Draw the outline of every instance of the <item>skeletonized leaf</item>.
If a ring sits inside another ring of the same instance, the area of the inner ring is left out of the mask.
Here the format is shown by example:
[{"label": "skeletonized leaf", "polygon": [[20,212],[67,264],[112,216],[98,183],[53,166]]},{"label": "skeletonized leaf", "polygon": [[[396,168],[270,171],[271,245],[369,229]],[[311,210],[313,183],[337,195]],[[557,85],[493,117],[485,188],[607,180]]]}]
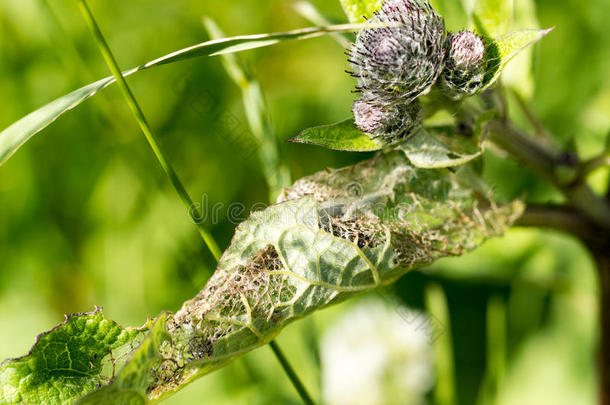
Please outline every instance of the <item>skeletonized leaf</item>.
[{"label": "skeletonized leaf", "polygon": [[350,118],[335,124],[320,126],[305,130],[296,137],[289,140],[290,142],[317,145],[331,149],[343,151],[350,151],[363,152],[380,150],[384,145],[380,139],[372,139],[361,131],[356,127],[352,118]]},{"label": "skeletonized leaf", "polygon": [[[123,76],[128,76],[148,68],[176,62],[181,60],[204,56],[211,56],[242,51],[272,45],[282,41],[311,38],[332,33],[356,31],[364,26],[357,24],[353,25],[345,24],[326,27],[316,27],[277,33],[240,36],[214,40],[195,45],[169,54],[130,70],[124,72]],[[55,100],[17,121],[0,133],[0,165],[7,161],[18,149],[34,135],[45,128],[66,112],[74,108],[106,87],[115,82],[114,77],[108,77],[83,87]]]},{"label": "skeletonized leaf", "polygon": [[[461,255],[475,248],[486,239],[501,234],[522,212],[522,203],[499,205],[490,200],[465,171],[419,169],[413,166],[402,151],[393,151],[339,170],[326,170],[300,180],[283,192],[279,203],[253,214],[238,227],[231,244],[220,259],[216,272],[202,291],[175,314],[160,318],[147,336],[140,340],[111,382],[70,373],[70,385],[61,385],[63,374],[49,374],[47,364],[40,362],[40,353],[19,360],[28,373],[40,376],[35,385],[26,385],[18,378],[27,376],[11,362],[2,368],[2,379],[13,381],[10,392],[12,400],[0,403],[15,404],[32,390],[36,390],[35,404],[49,405],[74,403],[75,393],[90,394],[82,399],[82,404],[143,404],[159,402],[199,377],[217,369],[245,353],[269,342],[288,324],[324,307],[393,282],[412,269],[428,265],[441,257]],[[74,341],[69,353],[85,353],[84,360],[93,356],[84,337]],[[46,345],[44,350],[65,361],[63,346],[53,347]],[[65,330],[52,339],[72,340],[72,330]],[[94,382],[101,382],[105,386],[91,394]],[[92,370],[97,371],[98,363],[94,363]],[[134,341],[126,338],[121,343]]]},{"label": "skeletonized leaf", "polygon": [[105,405],[109,404],[120,405],[143,405],[148,403],[147,391],[152,379],[150,369],[162,361],[160,350],[162,346],[169,338],[166,328],[167,312],[157,318],[149,333],[140,344],[130,355],[130,359],[117,374],[114,378],[112,383],[84,397],[77,402],[80,405]]},{"label": "skeletonized leaf", "polygon": [[157,402],[195,379],[216,369],[246,352],[267,343],[288,324],[317,310],[355,295],[391,283],[411,269],[427,265],[441,257],[464,254],[490,237],[502,233],[522,211],[521,203],[500,206],[480,196],[487,194],[470,188],[471,180],[461,177],[462,170],[452,174],[445,171],[417,169],[411,165],[403,152],[394,151],[340,170],[327,170],[301,180],[284,192],[278,204],[253,214],[238,227],[231,245],[222,256],[216,272],[205,288],[168,320],[168,331],[172,339],[160,350],[167,361],[151,366],[153,380],[147,390],[150,401]]},{"label": "skeletonized leaf", "polygon": [[522,51],[542,38],[552,31],[554,28],[543,30],[527,30],[514,32],[496,40],[488,44],[486,59],[487,60],[486,75],[484,81],[486,89],[498,79],[504,68],[510,61]]},{"label": "skeletonized leaf", "polygon": [[350,22],[355,23],[359,22],[363,22],[367,19],[371,18],[374,12],[381,8],[384,0],[339,0]]},{"label": "skeletonized leaf", "polygon": [[145,334],[145,329],[126,329],[105,318],[98,307],[94,312],[67,316],[64,322],[51,330],[39,335],[30,353],[23,357],[7,360],[0,365],[0,405],[24,404],[68,404],[106,384],[119,363],[125,361],[125,356],[135,347]]}]

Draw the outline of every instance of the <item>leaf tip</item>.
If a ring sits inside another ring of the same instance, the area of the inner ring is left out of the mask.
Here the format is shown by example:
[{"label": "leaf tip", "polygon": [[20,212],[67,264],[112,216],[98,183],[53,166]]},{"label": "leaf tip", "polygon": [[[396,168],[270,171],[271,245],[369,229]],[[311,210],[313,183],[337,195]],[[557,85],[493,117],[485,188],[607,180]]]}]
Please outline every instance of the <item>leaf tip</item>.
[{"label": "leaf tip", "polygon": [[544,30],[541,30],[540,35],[541,38],[547,35],[553,31],[554,31],[556,27],[554,26],[553,26],[549,28]]},{"label": "leaf tip", "polygon": [[292,138],[285,140],[286,143],[297,143],[301,144],[306,143],[301,137],[303,133],[300,133],[300,134]]}]

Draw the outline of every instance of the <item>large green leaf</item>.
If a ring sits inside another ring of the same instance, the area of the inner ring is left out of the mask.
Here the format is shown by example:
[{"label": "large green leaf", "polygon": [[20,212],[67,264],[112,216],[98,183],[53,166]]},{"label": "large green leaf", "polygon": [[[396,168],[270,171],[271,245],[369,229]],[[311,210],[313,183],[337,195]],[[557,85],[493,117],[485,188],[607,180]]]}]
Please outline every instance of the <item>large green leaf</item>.
[{"label": "large green leaf", "polygon": [[[272,45],[287,40],[305,39],[337,32],[353,32],[364,26],[345,24],[326,27],[316,27],[277,33],[239,36],[214,40],[202,43],[174,52],[127,71],[122,74],[128,76],[148,68],[167,64],[186,59],[204,56],[211,56],[236,52]],[[106,87],[115,82],[114,77],[108,77],[83,87],[55,100],[17,121],[0,133],[0,165],[7,161],[18,149],[34,135],[41,131],[66,112],[74,108]]]},{"label": "large green leaf", "polygon": [[[441,257],[460,255],[475,248],[486,239],[502,233],[523,210],[520,202],[501,206],[487,198],[488,193],[470,185],[476,184],[467,170],[450,171],[414,168],[403,151],[393,151],[339,170],[326,170],[300,180],[282,194],[278,204],[253,214],[238,227],[230,247],[224,253],[213,276],[203,290],[173,315],[160,318],[145,338],[139,340],[126,363],[111,381],[83,377],[70,380],[70,385],[47,373],[46,363],[40,363],[41,354],[33,354],[20,359],[27,371],[19,371],[10,361],[1,375],[13,383],[3,395],[13,401],[5,404],[47,404],[73,403],[78,394],[89,393],[100,380],[104,387],[82,399],[82,404],[142,404],[158,402],[198,378],[224,365],[245,353],[269,342],[288,324],[324,307],[393,282],[412,269],[428,265]],[[77,347],[90,344],[80,328],[76,333],[80,340],[74,341],[69,353],[84,352],[83,362],[92,356],[89,347]],[[57,348],[44,344],[44,348],[56,358],[63,356],[63,345]],[[67,330],[53,340],[69,341],[71,331]],[[34,385],[29,378],[30,373],[38,375]],[[120,343],[135,341],[130,335]],[[34,403],[23,400],[30,395]]]},{"label": "large green leaf", "polygon": [[384,0],[339,0],[350,22],[355,23],[359,22],[363,22],[367,19],[371,18],[374,12],[381,8]]},{"label": "large green leaf", "polygon": [[553,30],[554,28],[543,30],[528,30],[518,31],[507,35],[494,41],[490,41],[487,45],[487,50],[486,61],[487,59],[486,75],[484,81],[486,89],[496,82],[505,67],[511,60],[529,46],[541,39]]},{"label": "large green leaf", "polygon": [[125,362],[125,355],[133,350],[144,335],[147,327],[139,329],[125,329],[104,317],[100,308],[91,313],[67,316],[64,322],[51,330],[39,335],[34,346],[26,356],[7,360],[0,365],[0,405],[25,404],[29,405],[40,404],[56,405],[73,403],[80,397],[106,384],[114,373],[115,369]]},{"label": "large green leaf", "polygon": [[359,152],[374,151],[380,150],[384,145],[381,139],[372,139],[361,131],[356,127],[352,118],[350,118],[336,124],[326,125],[316,127],[305,130],[296,137],[289,140],[291,142],[309,144],[325,147],[331,149],[343,151],[355,151]]}]

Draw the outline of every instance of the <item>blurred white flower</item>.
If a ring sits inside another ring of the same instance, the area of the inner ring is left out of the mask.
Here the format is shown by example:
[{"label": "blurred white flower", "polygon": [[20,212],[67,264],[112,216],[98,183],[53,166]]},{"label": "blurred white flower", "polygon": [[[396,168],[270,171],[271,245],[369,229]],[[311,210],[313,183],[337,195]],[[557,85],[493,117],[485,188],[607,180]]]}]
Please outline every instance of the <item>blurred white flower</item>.
[{"label": "blurred white flower", "polygon": [[425,314],[385,302],[380,299],[366,299],[350,309],[327,330],[321,340],[321,353],[323,380],[323,393],[325,402],[330,405],[371,405],[382,404],[421,405],[426,403],[425,396],[434,385],[434,375],[432,357],[430,326]]}]

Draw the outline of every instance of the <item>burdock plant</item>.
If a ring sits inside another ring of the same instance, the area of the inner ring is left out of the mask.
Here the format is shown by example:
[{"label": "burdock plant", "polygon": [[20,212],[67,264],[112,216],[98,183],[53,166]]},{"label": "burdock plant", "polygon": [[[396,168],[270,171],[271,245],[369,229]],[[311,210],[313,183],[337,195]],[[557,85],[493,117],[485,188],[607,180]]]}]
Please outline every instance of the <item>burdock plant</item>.
[{"label": "burdock plant", "polygon": [[[341,0],[351,24],[310,28],[278,33],[214,39],[170,54],[122,72],[85,1],[77,2],[113,75],[59,98],[0,132],[0,165],[30,138],[61,115],[116,81],[164,171],[199,227],[199,233],[219,262],[215,273],[199,293],[175,312],[165,312],[138,328],[125,328],[105,318],[100,307],[89,313],[67,316],[64,322],[39,337],[29,354],[0,364],[0,404],[142,404],[158,402],[198,378],[221,367],[249,351],[269,342],[305,403],[315,402],[272,339],[288,324],[322,308],[392,283],[411,270],[429,265],[440,258],[465,254],[515,224],[550,227],[574,234],[588,246],[598,262],[602,279],[603,336],[610,334],[610,246],[610,201],[593,192],[586,182],[591,171],[608,164],[608,153],[583,163],[578,156],[553,149],[529,136],[509,120],[502,90],[494,86],[506,64],[523,49],[542,38],[548,31],[528,30],[491,38],[486,33],[496,31],[497,19],[479,18],[496,13],[490,2],[481,1],[477,7],[478,32],[446,33],[444,19],[424,0]],[[275,204],[253,214],[237,227],[231,244],[222,252],[200,218],[184,185],[166,157],[124,77],[152,67],[201,56],[221,55],[232,78],[242,88],[251,129],[261,144],[260,157],[271,190],[282,188]],[[340,123],[308,129],[292,140],[347,151],[378,151],[373,157],[344,168],[324,170],[289,184],[276,146],[258,82],[244,72],[231,54],[288,40],[356,31],[357,35],[349,54],[350,71],[356,80],[357,97],[350,117]],[[499,201],[479,174],[484,146],[493,142],[495,149],[520,160],[561,192],[567,204],[560,206],[531,207],[521,200]],[[610,393],[610,351],[602,350],[603,393]],[[438,380],[447,394],[450,371],[443,369]],[[443,335],[439,356],[449,353],[449,336]],[[215,38],[223,35],[209,20],[206,27]],[[441,291],[433,294],[432,302],[444,302]],[[450,356],[445,356],[439,365],[450,364]],[[439,126],[437,114],[446,118]]]},{"label": "burdock plant", "polygon": [[453,33],[449,34],[446,40],[446,44],[447,56],[445,60],[445,68],[441,77],[441,86],[445,95],[453,100],[457,100],[475,95],[484,85],[486,66],[486,47],[482,37],[473,32],[467,31],[462,31],[455,34]]}]

